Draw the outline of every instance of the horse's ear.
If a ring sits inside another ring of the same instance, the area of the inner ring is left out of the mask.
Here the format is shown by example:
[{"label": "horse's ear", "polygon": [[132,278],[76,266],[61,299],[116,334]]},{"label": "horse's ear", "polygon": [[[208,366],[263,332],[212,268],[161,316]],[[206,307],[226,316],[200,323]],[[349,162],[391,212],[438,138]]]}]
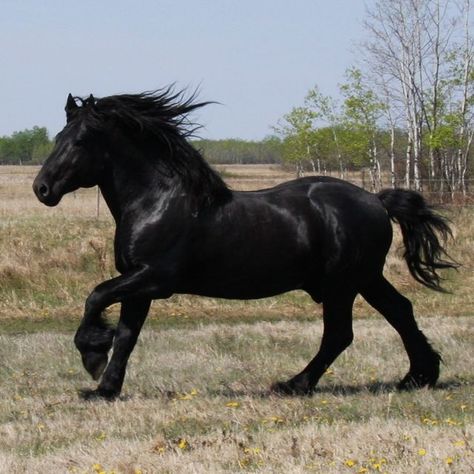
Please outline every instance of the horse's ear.
[{"label": "horse's ear", "polygon": [[88,98],[85,100],[84,100],[82,105],[90,109],[94,109],[96,104],[96,100],[92,93],[90,94]]},{"label": "horse's ear", "polygon": [[78,109],[78,106],[73,97],[69,92],[69,94],[67,98],[67,102],[65,108],[66,116],[68,121],[69,121],[74,113],[74,111]]}]

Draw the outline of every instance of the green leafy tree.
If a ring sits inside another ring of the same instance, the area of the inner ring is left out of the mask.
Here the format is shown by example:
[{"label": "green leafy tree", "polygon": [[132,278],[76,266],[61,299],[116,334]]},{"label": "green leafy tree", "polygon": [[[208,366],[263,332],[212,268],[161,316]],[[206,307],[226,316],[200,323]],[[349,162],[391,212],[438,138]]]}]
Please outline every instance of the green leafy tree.
[{"label": "green leafy tree", "polygon": [[338,103],[331,97],[323,94],[317,85],[309,90],[305,98],[305,105],[313,116],[315,123],[323,125],[331,132],[333,142],[332,151],[328,156],[334,157],[340,172],[340,177],[344,179],[345,170],[346,166],[342,152],[340,139],[341,123],[339,108]]},{"label": "green leafy tree", "polygon": [[379,134],[379,128],[378,124],[384,109],[384,105],[376,95],[373,88],[365,81],[361,71],[355,68],[351,68],[346,71],[347,82],[339,86],[344,99],[342,121],[346,134],[345,146],[350,155],[354,157],[354,162],[360,166],[369,165],[373,190],[381,187],[381,171],[377,141]]},{"label": "green leafy tree", "polygon": [[41,163],[48,155],[52,147],[52,143],[49,139],[47,129],[43,127],[36,126],[31,129],[26,129],[22,131],[15,132],[9,137],[0,137],[0,163],[5,164],[22,164]]},{"label": "green leafy tree", "polygon": [[314,113],[306,107],[294,107],[289,114],[284,115],[283,119],[275,129],[283,138],[283,158],[286,163],[290,163],[295,166],[297,177],[299,177],[303,174],[305,161],[312,162],[314,167],[314,162],[312,159],[312,149],[315,144],[315,136],[313,127]]}]

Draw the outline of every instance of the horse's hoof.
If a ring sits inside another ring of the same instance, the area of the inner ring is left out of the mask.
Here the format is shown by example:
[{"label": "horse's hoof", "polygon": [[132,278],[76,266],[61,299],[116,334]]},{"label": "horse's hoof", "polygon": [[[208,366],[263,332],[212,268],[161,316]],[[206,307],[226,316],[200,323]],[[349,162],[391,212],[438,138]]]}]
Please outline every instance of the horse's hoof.
[{"label": "horse's hoof", "polygon": [[270,392],[273,393],[280,395],[295,395],[294,390],[290,383],[286,382],[277,382],[273,384],[272,384],[270,388]]},{"label": "horse's hoof", "polygon": [[409,372],[400,382],[397,386],[398,390],[405,391],[409,391],[419,389],[425,387],[433,388],[436,384],[437,378],[423,373],[413,373]]},{"label": "horse's hoof", "polygon": [[310,389],[307,384],[299,384],[292,379],[291,380],[284,382],[283,381],[274,383],[271,387],[270,391],[277,394],[285,396],[304,396],[311,395],[313,391],[311,387]]},{"label": "horse's hoof", "polygon": [[103,400],[108,401],[112,401],[118,398],[119,392],[98,388],[94,390],[86,389],[79,391],[79,397],[86,401],[98,401]]},{"label": "horse's hoof", "polygon": [[99,380],[105,369],[107,365],[108,361],[108,357],[107,353],[91,352],[87,352],[82,355],[82,361],[85,369],[91,376],[95,381]]}]

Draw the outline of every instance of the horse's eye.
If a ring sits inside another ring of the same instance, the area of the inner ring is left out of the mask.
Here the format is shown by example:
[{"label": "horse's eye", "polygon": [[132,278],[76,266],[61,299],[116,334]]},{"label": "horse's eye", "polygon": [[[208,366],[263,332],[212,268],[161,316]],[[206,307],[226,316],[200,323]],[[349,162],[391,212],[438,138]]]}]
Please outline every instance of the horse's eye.
[{"label": "horse's eye", "polygon": [[85,145],[83,144],[85,144],[83,139],[76,139],[78,140],[74,141],[74,146],[77,147],[81,147]]}]

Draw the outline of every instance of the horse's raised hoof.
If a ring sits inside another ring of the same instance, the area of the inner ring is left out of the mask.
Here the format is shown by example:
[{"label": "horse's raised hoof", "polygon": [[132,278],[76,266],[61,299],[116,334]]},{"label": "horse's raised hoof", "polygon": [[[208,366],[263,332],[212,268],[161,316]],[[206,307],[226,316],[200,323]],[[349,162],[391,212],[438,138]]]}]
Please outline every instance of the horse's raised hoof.
[{"label": "horse's raised hoof", "polygon": [[409,372],[401,381],[397,386],[398,390],[405,391],[409,391],[419,389],[425,387],[433,388],[435,385],[438,377],[434,375],[430,375],[422,373],[415,373]]},{"label": "horse's raised hoof", "polygon": [[105,369],[107,365],[108,361],[108,354],[101,352],[87,352],[82,355],[82,361],[85,369],[92,377],[95,381],[99,380]]},{"label": "horse's raised hoof", "polygon": [[299,380],[293,377],[293,379],[286,381],[277,382],[271,386],[270,391],[277,394],[285,396],[307,396],[313,394],[313,388],[308,384],[306,380]]},{"label": "horse's raised hoof", "polygon": [[80,390],[79,395],[83,400],[88,401],[98,401],[102,400],[107,401],[113,401],[117,399],[120,393],[110,390],[103,389],[99,387],[98,389],[92,390],[88,389]]}]

